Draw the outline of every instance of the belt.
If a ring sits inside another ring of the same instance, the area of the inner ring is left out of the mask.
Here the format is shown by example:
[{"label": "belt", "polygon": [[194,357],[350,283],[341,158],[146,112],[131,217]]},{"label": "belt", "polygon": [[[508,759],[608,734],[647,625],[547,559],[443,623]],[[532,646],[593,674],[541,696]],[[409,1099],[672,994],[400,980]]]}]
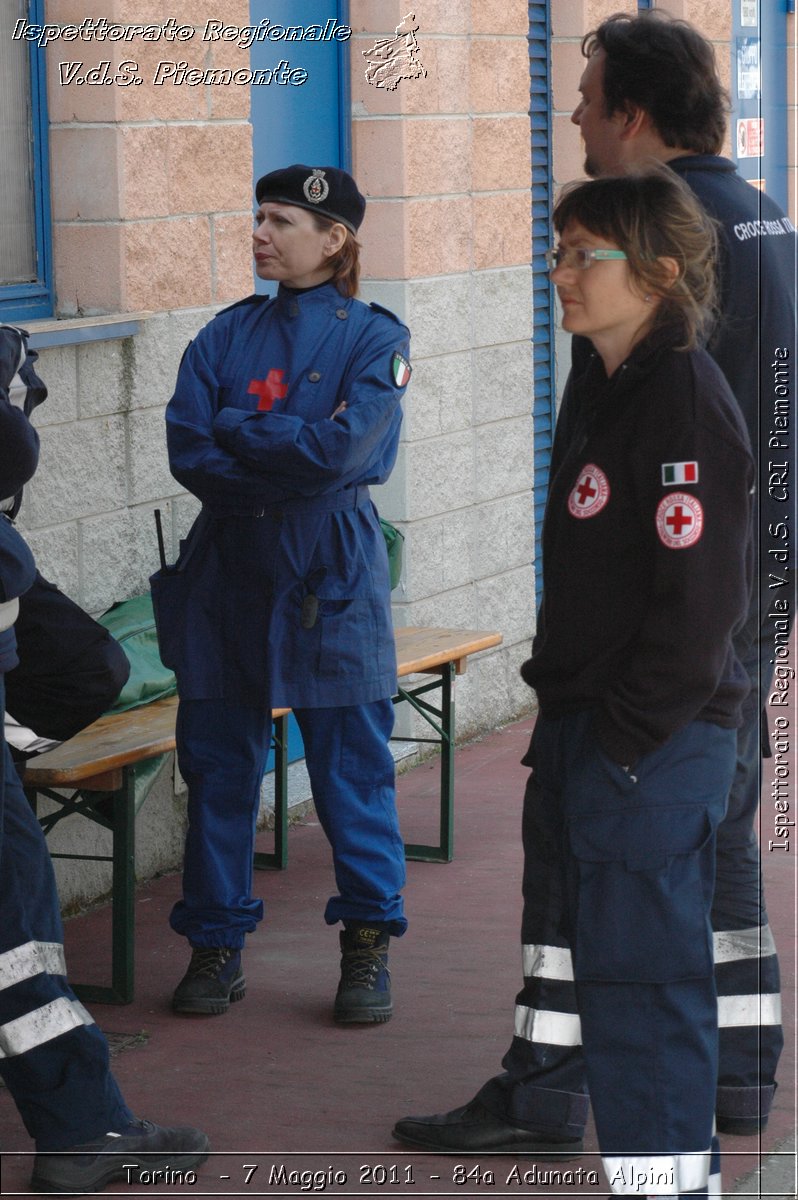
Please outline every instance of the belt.
[{"label": "belt", "polygon": [[260,504],[256,501],[249,504],[214,504],[206,508],[213,518],[233,516],[280,519],[285,515],[297,513],[328,513],[360,508],[371,499],[368,485],[359,485],[334,492],[307,497],[294,497],[276,504],[266,505]]}]

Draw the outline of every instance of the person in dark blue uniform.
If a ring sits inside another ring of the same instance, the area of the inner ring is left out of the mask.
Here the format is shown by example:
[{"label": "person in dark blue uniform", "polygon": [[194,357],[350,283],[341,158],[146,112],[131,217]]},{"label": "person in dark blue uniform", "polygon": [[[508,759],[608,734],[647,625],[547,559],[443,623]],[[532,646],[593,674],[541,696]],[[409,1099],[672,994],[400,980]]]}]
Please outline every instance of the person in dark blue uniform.
[{"label": "person in dark blue uniform", "polygon": [[259,179],[253,244],[257,275],[280,284],[275,298],[253,295],[221,313],[189,344],[165,418],[172,474],[204,505],[174,567],[153,577],[153,591],[163,660],[176,671],[180,701],[177,728],[177,758],[190,795],[182,899],[172,911],[171,924],[192,946],[191,963],[172,1000],[178,1013],[221,1013],[245,994],[241,949],[263,914],[263,904],[251,895],[255,823],[274,706],[291,706],[302,734],[315,807],[332,849],[337,889],[325,908],[327,924],[341,923],[341,974],[333,1015],[341,1023],[384,1022],[392,1012],[387,958],[389,937],[404,934],[404,852],[396,814],[393,758],[389,749],[396,675],[387,551],[368,485],[385,481],[396,461],[403,391],[410,376],[408,331],[390,311],[355,300],[359,271],[357,232],[366,203],[346,171],[295,164]]},{"label": "person in dark blue uniform", "polygon": [[[107,1041],[67,983],[60,909],[52,865],[42,831],[25,796],[4,738],[0,747],[0,1073],[36,1146],[32,1180],[34,1190],[50,1192],[95,1192],[117,1178],[137,1178],[136,1168],[184,1170],[204,1160],[209,1146],[206,1135],[192,1128],[167,1129],[136,1119],[128,1108],[111,1073]],[[39,437],[24,412],[8,401],[9,384],[26,355],[26,335],[11,326],[0,327],[0,492],[11,496],[31,478],[38,462]],[[5,674],[17,666],[14,625],[22,598],[38,577],[30,549],[5,516],[0,515],[0,709],[3,704]]]},{"label": "person in dark blue uniform", "polygon": [[[116,699],[129,676],[130,665],[123,650],[108,631],[37,571],[34,581],[21,598],[14,629],[17,663],[5,679],[6,710],[23,729],[19,734],[20,746],[10,745],[13,758],[20,765],[31,755],[23,746],[32,740],[32,734],[51,743],[67,740],[107,711]],[[27,333],[12,326],[0,325],[0,352],[6,356],[3,368],[6,375],[17,364],[7,360],[14,357],[22,336],[25,353],[7,386],[7,400],[27,418],[47,399],[47,388],[34,369],[39,355],[28,346]],[[23,497],[22,488],[6,495],[4,481],[0,483],[0,511],[13,521],[20,509]]]},{"label": "person in dark blue uniform", "polygon": [[[796,360],[796,274],[798,242],[793,224],[770,196],[744,181],[731,161],[720,154],[726,129],[727,98],[719,79],[712,45],[690,25],[653,10],[635,17],[611,16],[582,42],[587,61],[580,85],[582,98],[572,117],[584,139],[588,175],[615,174],[654,158],[665,163],[685,181],[719,227],[719,318],[707,345],[739,403],[753,447],[757,477],[757,578],[745,623],[734,642],[752,685],[737,738],[737,767],[717,840],[717,874],[712,916],[719,1001],[720,1063],[716,1115],[719,1132],[753,1136],[765,1129],[776,1089],[777,1068],[783,1044],[779,964],[765,900],[757,834],[763,755],[769,755],[767,708],[774,668],[775,633],[783,638],[795,611],[796,522],[793,490],[770,486],[772,475],[796,477],[795,437],[781,437],[777,405]],[[589,351],[583,340],[574,338],[574,371],[579,371]],[[765,839],[768,854],[783,852],[772,836]]]},{"label": "person in dark blue uniform", "polygon": [[[795,609],[795,491],[777,484],[783,473],[796,477],[795,438],[781,436],[784,382],[796,360],[796,233],[792,223],[770,197],[743,181],[732,162],[720,156],[727,120],[727,100],[717,72],[712,45],[687,23],[653,11],[610,17],[582,41],[587,62],[580,82],[581,99],[572,116],[584,139],[588,175],[613,176],[657,160],[682,178],[718,227],[718,314],[707,350],[721,368],[742,412],[753,450],[757,481],[754,532],[758,537],[758,589],[752,588],[746,619],[735,635],[734,648],[751,684],[737,732],[736,767],[716,841],[716,881],[711,915],[720,1036],[716,1121],[720,1133],[756,1135],[765,1128],[776,1088],[776,1071],[783,1044],[778,957],[765,903],[757,835],[762,753],[768,744],[760,729],[771,690],[776,643],[786,637]],[[545,967],[550,984],[538,1002],[539,1020],[524,1022],[525,1037],[536,1045],[536,1054],[527,1055],[523,1086],[528,1096],[537,1091],[537,1127],[579,1140],[589,1115],[579,1029],[552,1048],[552,1031],[568,1025],[576,1004],[571,959],[544,947],[535,975]],[[466,1109],[465,1118],[427,1132],[439,1147],[512,1150],[517,1144],[512,1101],[494,1099],[489,1112]],[[572,399],[595,351],[589,338],[574,336],[572,370],[558,418],[557,441],[561,445],[578,436],[579,422],[571,419]],[[554,1086],[547,1064],[550,1054],[571,1062],[568,1083]],[[767,840],[767,854],[785,853],[772,835]],[[523,1057],[523,1039],[519,1039],[516,1063]],[[775,463],[775,488],[768,483]]]},{"label": "person in dark blue uniform", "polygon": [[531,769],[524,802],[524,987],[517,999],[515,1033],[501,1074],[488,1082],[470,1104],[443,1115],[402,1119],[393,1132],[403,1141],[437,1151],[518,1153],[567,1158],[580,1152],[589,1089],[605,1171],[613,1194],[684,1196],[718,1194],[719,1164],[714,1125],[718,1038],[710,917],[716,836],[734,770],[735,732],[749,684],[731,641],[745,615],[752,575],[750,531],[754,466],[742,417],[720,369],[697,343],[711,316],[713,229],[695,199],[673,173],[661,168],[643,174],[597,180],[564,191],[554,211],[559,247],[549,255],[566,330],[589,338],[594,350],[582,375],[573,379],[568,428],[557,428],[543,534],[544,593],[532,655],[521,671],[538,696],[539,714],[525,762]]}]

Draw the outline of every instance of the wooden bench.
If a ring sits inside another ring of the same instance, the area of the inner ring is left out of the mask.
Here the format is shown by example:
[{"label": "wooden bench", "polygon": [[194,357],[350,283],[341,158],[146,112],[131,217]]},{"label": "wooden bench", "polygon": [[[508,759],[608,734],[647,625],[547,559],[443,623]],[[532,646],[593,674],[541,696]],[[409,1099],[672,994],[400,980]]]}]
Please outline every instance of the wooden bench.
[{"label": "wooden bench", "polygon": [[[52,857],[112,862],[112,986],[74,985],[80,997],[90,1002],[127,1003],[133,1000],[134,970],[135,801],[133,767],[175,749],[177,698],[173,696],[120,714],[106,715],[64,744],[27,762],[22,783],[35,813],[40,795],[53,800],[59,807],[39,820],[46,834],[65,817],[78,813],[112,832],[111,855],[54,853]],[[455,712],[453,679],[464,672],[470,655],[497,645],[503,640],[500,633],[436,628],[411,627],[396,629],[398,676],[403,680],[416,675],[431,677],[399,687],[393,704],[407,702],[429,723],[436,737],[399,739],[440,744],[440,822],[438,845],[405,844],[408,859],[441,862],[451,861],[453,850]],[[290,709],[274,709],[273,743],[275,751],[274,852],[255,852],[255,865],[258,869],[287,867],[288,791],[287,721]],[[438,704],[432,703],[428,693],[439,690]],[[70,795],[61,795],[56,789],[74,789]]]}]

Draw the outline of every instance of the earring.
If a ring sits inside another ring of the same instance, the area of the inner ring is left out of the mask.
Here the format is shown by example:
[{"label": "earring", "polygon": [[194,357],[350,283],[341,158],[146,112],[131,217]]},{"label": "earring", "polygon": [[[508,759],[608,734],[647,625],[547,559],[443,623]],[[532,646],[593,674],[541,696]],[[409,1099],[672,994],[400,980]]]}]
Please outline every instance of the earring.
[{"label": "earring", "polygon": [[651,294],[648,294],[644,296],[644,302],[648,303],[652,303],[653,298]]}]

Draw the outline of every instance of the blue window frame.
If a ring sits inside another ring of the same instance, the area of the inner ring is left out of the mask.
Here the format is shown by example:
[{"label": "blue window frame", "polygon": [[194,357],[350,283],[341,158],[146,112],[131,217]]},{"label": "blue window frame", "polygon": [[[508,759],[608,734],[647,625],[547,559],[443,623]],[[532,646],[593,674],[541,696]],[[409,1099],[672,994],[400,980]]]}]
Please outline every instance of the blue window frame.
[{"label": "blue window frame", "polygon": [[[28,91],[21,99],[27,106],[29,134],[29,161],[6,164],[6,170],[15,169],[28,175],[29,185],[27,192],[31,208],[32,230],[32,257],[24,279],[4,280],[0,264],[0,320],[20,322],[51,315],[53,311],[53,294],[47,100],[44,51],[33,42],[8,42],[6,49],[27,56],[27,63],[21,59],[17,82],[19,87]],[[20,13],[29,24],[42,24],[45,17],[44,0],[29,0],[19,6]]]}]

